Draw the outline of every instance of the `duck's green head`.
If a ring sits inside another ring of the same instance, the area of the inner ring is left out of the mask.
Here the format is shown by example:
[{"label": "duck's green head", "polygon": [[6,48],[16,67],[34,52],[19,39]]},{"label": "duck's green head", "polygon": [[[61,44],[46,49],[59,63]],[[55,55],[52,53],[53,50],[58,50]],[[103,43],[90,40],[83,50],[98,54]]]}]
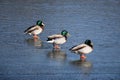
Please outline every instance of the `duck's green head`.
[{"label": "duck's green head", "polygon": [[39,19],[36,23],[36,25],[43,26],[43,22],[40,20]]},{"label": "duck's green head", "polygon": [[69,36],[70,34],[69,35],[68,31],[64,30],[62,30],[61,35],[65,36]]},{"label": "duck's green head", "polygon": [[85,42],[85,44],[89,45],[89,46],[93,47],[93,42],[92,44],[91,40],[87,39]]}]

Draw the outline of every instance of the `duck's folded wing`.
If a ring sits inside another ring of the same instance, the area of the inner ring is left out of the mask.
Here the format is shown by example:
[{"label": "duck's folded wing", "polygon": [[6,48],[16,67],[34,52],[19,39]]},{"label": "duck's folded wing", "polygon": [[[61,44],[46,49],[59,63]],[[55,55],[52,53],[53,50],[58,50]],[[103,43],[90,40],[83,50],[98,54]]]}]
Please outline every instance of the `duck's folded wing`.
[{"label": "duck's folded wing", "polygon": [[86,47],[86,44],[79,44],[81,45],[74,46],[69,50],[73,51],[76,51]]},{"label": "duck's folded wing", "polygon": [[50,39],[54,39],[64,37],[60,34],[55,34],[47,37]]},{"label": "duck's folded wing", "polygon": [[28,28],[23,32],[26,33],[31,33],[33,31],[38,29],[38,27],[36,26],[32,26]]},{"label": "duck's folded wing", "polygon": [[47,42],[50,43],[54,43],[55,39],[57,39],[63,37],[62,35],[58,34],[53,34],[55,35],[48,36]]}]

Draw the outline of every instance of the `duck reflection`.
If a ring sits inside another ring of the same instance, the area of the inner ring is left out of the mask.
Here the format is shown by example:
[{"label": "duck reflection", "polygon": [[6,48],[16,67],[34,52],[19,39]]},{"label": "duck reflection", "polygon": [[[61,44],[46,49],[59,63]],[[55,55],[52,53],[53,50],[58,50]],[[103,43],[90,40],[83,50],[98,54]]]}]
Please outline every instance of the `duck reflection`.
[{"label": "duck reflection", "polygon": [[89,74],[93,66],[91,62],[84,60],[86,61],[80,60],[74,60],[76,61],[71,61],[70,63],[75,66],[81,69],[84,74]]},{"label": "duck reflection", "polygon": [[35,40],[32,38],[28,38],[30,39],[26,39],[27,44],[30,45],[37,47],[35,48],[40,48],[42,45],[42,41],[39,39]]},{"label": "duck reflection", "polygon": [[66,53],[60,50],[53,49],[53,50],[48,52],[47,56],[52,59],[54,59],[58,61],[65,61],[66,57],[67,57]]}]

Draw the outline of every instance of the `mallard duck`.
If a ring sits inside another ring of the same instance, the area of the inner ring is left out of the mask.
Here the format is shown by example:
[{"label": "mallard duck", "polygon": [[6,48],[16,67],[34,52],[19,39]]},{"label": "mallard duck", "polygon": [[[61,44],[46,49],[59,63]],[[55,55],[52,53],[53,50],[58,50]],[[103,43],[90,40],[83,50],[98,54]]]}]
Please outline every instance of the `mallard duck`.
[{"label": "mallard duck", "polygon": [[59,45],[62,44],[64,44],[67,40],[67,36],[69,36],[69,35],[68,31],[64,30],[63,31],[62,29],[61,34],[56,34],[49,36],[48,37],[47,43],[48,41],[48,43],[52,43],[54,47],[54,49],[60,49]]},{"label": "mallard duck", "polygon": [[34,35],[33,36],[34,39],[38,39],[39,38],[38,35],[39,34],[43,31],[44,27],[45,26],[41,20],[38,20],[36,23],[36,25],[34,25],[28,28],[23,32],[30,35]]},{"label": "mallard duck", "polygon": [[93,42],[92,44],[91,40],[87,40],[82,44],[80,44],[72,47],[70,50],[75,53],[80,54],[80,58],[81,60],[85,60],[86,58],[85,54],[88,54],[93,51]]}]

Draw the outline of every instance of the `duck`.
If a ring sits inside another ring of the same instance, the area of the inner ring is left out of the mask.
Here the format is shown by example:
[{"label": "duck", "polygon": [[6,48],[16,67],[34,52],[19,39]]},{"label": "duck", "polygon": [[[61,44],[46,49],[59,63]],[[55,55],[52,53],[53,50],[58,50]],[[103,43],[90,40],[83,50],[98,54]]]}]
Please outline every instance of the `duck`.
[{"label": "duck", "polygon": [[88,54],[92,52],[93,50],[93,42],[92,44],[91,40],[87,39],[86,41],[85,39],[85,42],[81,44],[74,46],[68,50],[72,51],[72,52],[80,55],[80,60],[84,61],[85,59],[86,61],[86,54]]},{"label": "duck", "polygon": [[70,35],[67,30],[62,30],[60,35],[60,32],[59,34],[55,34],[48,36],[47,42],[53,44],[53,49],[60,49],[60,46],[59,45],[66,43],[68,35],[69,37]]},{"label": "duck", "polygon": [[40,20],[39,20],[35,23],[37,24],[30,27],[29,27],[23,32],[26,34],[33,35],[33,39],[39,39],[38,35],[43,32],[45,24],[44,26],[44,23]]}]

